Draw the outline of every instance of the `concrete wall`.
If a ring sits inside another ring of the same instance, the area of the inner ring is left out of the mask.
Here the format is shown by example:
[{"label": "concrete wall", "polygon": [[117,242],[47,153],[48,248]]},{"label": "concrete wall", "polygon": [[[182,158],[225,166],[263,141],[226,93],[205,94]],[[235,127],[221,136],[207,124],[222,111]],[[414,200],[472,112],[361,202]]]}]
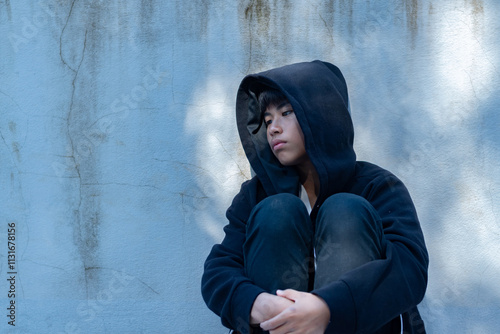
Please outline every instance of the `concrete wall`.
[{"label": "concrete wall", "polygon": [[[245,74],[297,61],[321,59],[336,63],[343,71],[349,84],[358,158],[371,161],[396,172],[407,185],[418,208],[431,258],[429,287],[421,308],[429,333],[492,333],[500,328],[500,264],[500,151],[499,8],[497,0],[299,1],[122,1],[76,0],[8,1],[0,1],[0,310],[1,333],[227,333],[202,301],[199,288],[203,262],[212,244],[223,238],[224,212],[250,172],[238,140],[233,112],[237,86]],[[9,269],[7,240],[15,236],[15,265]],[[15,300],[15,327],[8,324],[10,302]],[[9,224],[15,223],[15,234],[8,232]],[[15,298],[7,296],[14,285]]]}]

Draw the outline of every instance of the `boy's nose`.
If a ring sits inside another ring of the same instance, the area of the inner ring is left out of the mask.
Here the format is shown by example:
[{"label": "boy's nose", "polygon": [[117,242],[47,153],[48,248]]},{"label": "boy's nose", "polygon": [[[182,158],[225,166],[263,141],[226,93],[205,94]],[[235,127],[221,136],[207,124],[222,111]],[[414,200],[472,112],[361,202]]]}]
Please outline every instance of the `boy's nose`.
[{"label": "boy's nose", "polygon": [[270,125],[270,133],[273,134],[280,133],[282,132],[282,128],[281,127],[278,123],[279,122],[273,121]]}]

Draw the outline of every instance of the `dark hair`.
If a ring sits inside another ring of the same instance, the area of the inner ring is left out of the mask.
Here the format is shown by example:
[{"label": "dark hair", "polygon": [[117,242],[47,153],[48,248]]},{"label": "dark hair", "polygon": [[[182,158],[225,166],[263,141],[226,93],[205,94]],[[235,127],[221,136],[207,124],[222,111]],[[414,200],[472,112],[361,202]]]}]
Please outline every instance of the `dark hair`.
[{"label": "dark hair", "polygon": [[272,106],[277,106],[284,102],[288,100],[284,94],[280,91],[275,89],[268,89],[270,90],[265,90],[260,93],[258,97],[261,115],[262,115],[269,106],[274,105]]},{"label": "dark hair", "polygon": [[272,105],[276,106],[288,100],[284,94],[281,91],[274,89],[263,90],[258,96],[258,100],[260,109],[260,119],[258,127],[252,131],[253,134],[257,134],[261,127],[264,122],[264,113],[268,107]]}]

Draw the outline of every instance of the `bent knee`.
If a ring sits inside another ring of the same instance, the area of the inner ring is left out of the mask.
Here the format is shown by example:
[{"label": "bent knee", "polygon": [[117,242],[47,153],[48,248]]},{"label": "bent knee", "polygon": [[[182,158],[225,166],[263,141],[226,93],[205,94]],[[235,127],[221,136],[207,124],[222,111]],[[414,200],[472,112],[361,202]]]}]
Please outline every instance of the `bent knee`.
[{"label": "bent knee", "polygon": [[366,210],[372,210],[373,208],[371,204],[364,198],[360,196],[354,194],[346,193],[338,193],[327,198],[320,208],[320,212],[322,211],[328,214],[354,214],[356,215]]},{"label": "bent knee", "polygon": [[287,193],[280,193],[266,198],[257,204],[257,206],[253,209],[248,222],[248,227],[257,228],[262,232],[267,232],[273,235],[289,229],[295,224],[302,224],[309,216],[303,202],[295,195]]},{"label": "bent knee", "polygon": [[332,228],[340,230],[354,232],[360,230],[365,229],[367,224],[372,226],[379,223],[378,215],[372,205],[364,198],[360,196],[348,193],[339,193],[329,197],[322,205],[318,214],[318,220],[323,221]]}]

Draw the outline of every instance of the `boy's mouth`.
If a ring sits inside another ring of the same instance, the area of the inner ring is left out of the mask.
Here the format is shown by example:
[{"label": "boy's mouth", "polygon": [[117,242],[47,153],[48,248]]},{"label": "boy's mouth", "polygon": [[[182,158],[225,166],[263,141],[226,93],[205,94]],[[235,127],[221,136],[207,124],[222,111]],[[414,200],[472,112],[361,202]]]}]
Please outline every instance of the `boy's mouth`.
[{"label": "boy's mouth", "polygon": [[272,144],[272,148],[273,150],[277,150],[284,146],[284,145],[286,142],[282,140],[276,139],[277,140],[273,140],[271,144]]}]

